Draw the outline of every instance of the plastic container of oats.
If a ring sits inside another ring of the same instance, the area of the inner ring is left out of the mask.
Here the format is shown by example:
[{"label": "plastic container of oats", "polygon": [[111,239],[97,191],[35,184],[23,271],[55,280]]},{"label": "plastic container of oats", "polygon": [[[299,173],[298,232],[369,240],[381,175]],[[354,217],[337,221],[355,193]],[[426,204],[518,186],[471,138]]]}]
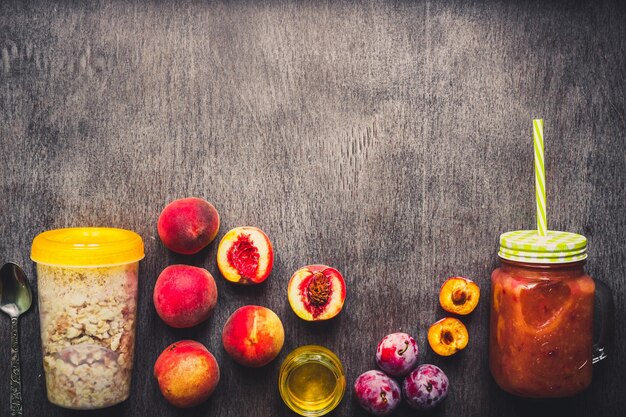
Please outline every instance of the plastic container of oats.
[{"label": "plastic container of oats", "polygon": [[37,235],[32,243],[31,258],[36,264],[43,359],[48,399],[52,403],[62,407],[74,409],[94,409],[106,407],[122,402],[129,396],[134,349],[139,261],[144,257],[143,241],[139,235],[131,231],[121,229],[88,227],[50,230]]}]

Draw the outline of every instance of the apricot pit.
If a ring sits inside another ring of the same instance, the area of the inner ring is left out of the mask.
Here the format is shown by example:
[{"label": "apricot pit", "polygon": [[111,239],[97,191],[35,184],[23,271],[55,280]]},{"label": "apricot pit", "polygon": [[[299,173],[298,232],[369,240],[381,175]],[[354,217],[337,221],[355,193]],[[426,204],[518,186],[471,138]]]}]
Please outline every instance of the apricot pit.
[{"label": "apricot pit", "polygon": [[431,326],[428,331],[428,340],[430,345],[434,352],[442,356],[449,356],[454,354],[458,351],[463,349],[467,346],[469,339],[467,328],[460,320],[451,317],[447,317],[438,321]]},{"label": "apricot pit", "polygon": [[463,277],[452,277],[445,281],[440,290],[439,298],[441,307],[448,312],[461,315],[466,315],[472,312],[477,305],[480,297],[480,290],[477,284],[471,280]]}]

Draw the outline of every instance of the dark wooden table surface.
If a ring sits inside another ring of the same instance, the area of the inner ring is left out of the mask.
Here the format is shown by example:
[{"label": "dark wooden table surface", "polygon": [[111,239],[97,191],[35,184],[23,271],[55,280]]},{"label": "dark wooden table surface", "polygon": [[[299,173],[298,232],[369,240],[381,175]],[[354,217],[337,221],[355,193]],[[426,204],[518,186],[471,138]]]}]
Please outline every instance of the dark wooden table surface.
[{"label": "dark wooden table surface", "polygon": [[[35,269],[28,257],[32,238],[44,229],[101,224],[135,230],[144,237],[147,255],[141,266],[136,354],[131,399],[111,409],[92,413],[69,412],[46,402],[37,307],[21,318],[21,333],[25,416],[292,416],[276,391],[278,367],[288,352],[299,345],[314,343],[328,346],[340,356],[347,370],[348,390],[333,416],[365,415],[354,403],[351,385],[358,374],[374,367],[374,345],[387,333],[406,330],[417,338],[423,362],[437,363],[450,376],[452,387],[447,403],[431,416],[619,416],[626,407],[626,348],[618,342],[605,362],[596,367],[592,387],[577,398],[548,402],[520,400],[502,393],[491,379],[487,364],[490,272],[496,267],[497,238],[504,231],[534,227],[531,118],[544,117],[550,228],[582,233],[589,238],[589,273],[610,283],[616,298],[616,340],[625,340],[623,299],[626,282],[626,150],[625,133],[626,11],[623,3],[483,2],[240,2],[212,4],[192,1],[128,2],[105,0],[97,2],[0,2],[0,259],[22,263],[36,289]],[[195,257],[178,256],[167,251],[156,236],[156,217],[167,202],[184,196],[202,196],[215,204],[223,218],[220,236],[234,226],[257,225],[268,233],[276,249],[276,264],[267,284],[252,288],[234,287],[221,278],[215,263],[216,243]],[[222,370],[221,383],[211,400],[194,410],[175,410],[162,398],[152,374],[153,362],[164,347],[180,338],[198,339],[216,355]],[[157,317],[151,299],[156,276],[171,262],[207,267],[217,279],[219,299],[215,317],[191,330],[171,330]],[[229,314],[244,304],[266,305],[278,313],[286,329],[286,343],[277,361],[255,371],[234,364],[220,345],[221,328]],[[285,290],[292,271],[309,263],[327,263],[343,271],[349,289],[345,309],[338,318],[326,324],[308,325],[291,313]],[[470,332],[470,347],[451,359],[433,354],[425,339],[428,326],[443,315],[436,297],[443,278],[459,274],[474,278],[483,289],[481,305],[466,321]],[[9,414],[9,319],[0,319],[0,416]],[[416,415],[404,405],[398,416]]]}]

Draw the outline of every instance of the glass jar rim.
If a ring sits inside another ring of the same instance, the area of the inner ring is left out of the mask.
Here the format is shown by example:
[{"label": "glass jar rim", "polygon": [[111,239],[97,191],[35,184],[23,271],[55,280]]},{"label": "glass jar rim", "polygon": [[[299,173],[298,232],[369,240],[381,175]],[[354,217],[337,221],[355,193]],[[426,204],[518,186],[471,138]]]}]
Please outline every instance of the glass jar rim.
[{"label": "glass jar rim", "polygon": [[569,268],[571,267],[584,266],[587,262],[586,258],[573,261],[560,263],[548,262],[533,262],[514,260],[503,257],[498,253],[498,258],[501,262],[515,266],[532,268],[545,269]]}]

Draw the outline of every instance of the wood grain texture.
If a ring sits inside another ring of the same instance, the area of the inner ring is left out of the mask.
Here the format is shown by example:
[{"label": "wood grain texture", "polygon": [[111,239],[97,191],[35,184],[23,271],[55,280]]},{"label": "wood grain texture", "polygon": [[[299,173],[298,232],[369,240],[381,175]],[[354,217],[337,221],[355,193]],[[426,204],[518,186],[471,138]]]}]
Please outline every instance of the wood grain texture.
[{"label": "wood grain texture", "polygon": [[[447,372],[453,385],[448,401],[431,416],[617,416],[626,408],[623,377],[626,373],[626,349],[619,343],[595,370],[593,386],[577,398],[545,402],[523,401],[500,392],[488,373],[487,354],[490,273],[496,266],[497,237],[504,231],[534,227],[531,117],[545,118],[548,213],[551,229],[579,232],[589,237],[589,274],[609,283],[616,295],[616,340],[625,340],[626,312],[621,305],[626,285],[626,141],[626,35],[624,2],[552,3],[487,1],[371,2],[131,2],[107,0],[96,2],[0,2],[0,258],[23,264],[36,288],[35,270],[28,257],[32,237],[45,229],[84,225],[104,225],[133,229],[144,237],[148,257],[141,263],[136,356],[131,400],[91,416],[292,416],[279,397],[276,384],[279,365],[288,352],[300,345],[317,342],[334,350],[345,363],[349,387],[334,416],[364,416],[353,401],[351,384],[358,374],[374,367],[374,346],[387,332],[406,331],[417,337],[422,361],[438,364]],[[156,218],[167,201],[184,196],[203,196],[216,205],[222,217],[221,235],[234,226],[257,225],[269,234],[277,251],[274,273],[264,286],[239,289],[218,278],[219,300],[215,317],[191,330],[170,330],[157,316],[151,302],[154,280],[168,263],[203,265],[219,278],[215,261],[216,243],[193,258],[169,254],[156,235]],[[150,372],[161,349],[179,338],[195,338],[208,346],[222,366],[222,380],[212,400],[194,410],[177,410],[165,403]],[[254,371],[233,364],[220,345],[220,330],[230,313],[243,304],[262,304],[279,313],[288,337],[278,361]],[[285,289],[291,273],[307,263],[330,263],[344,273],[349,290],[345,310],[337,319],[322,325],[307,325],[290,312]],[[484,292],[481,304],[466,321],[471,339],[467,350],[447,360],[434,355],[425,341],[427,327],[443,315],[436,297],[443,278],[459,274],[475,278]],[[46,401],[37,308],[20,319],[25,416],[84,415],[59,409]],[[4,317],[0,327],[0,415],[9,415],[9,319]],[[416,415],[404,405],[398,416]]]}]

